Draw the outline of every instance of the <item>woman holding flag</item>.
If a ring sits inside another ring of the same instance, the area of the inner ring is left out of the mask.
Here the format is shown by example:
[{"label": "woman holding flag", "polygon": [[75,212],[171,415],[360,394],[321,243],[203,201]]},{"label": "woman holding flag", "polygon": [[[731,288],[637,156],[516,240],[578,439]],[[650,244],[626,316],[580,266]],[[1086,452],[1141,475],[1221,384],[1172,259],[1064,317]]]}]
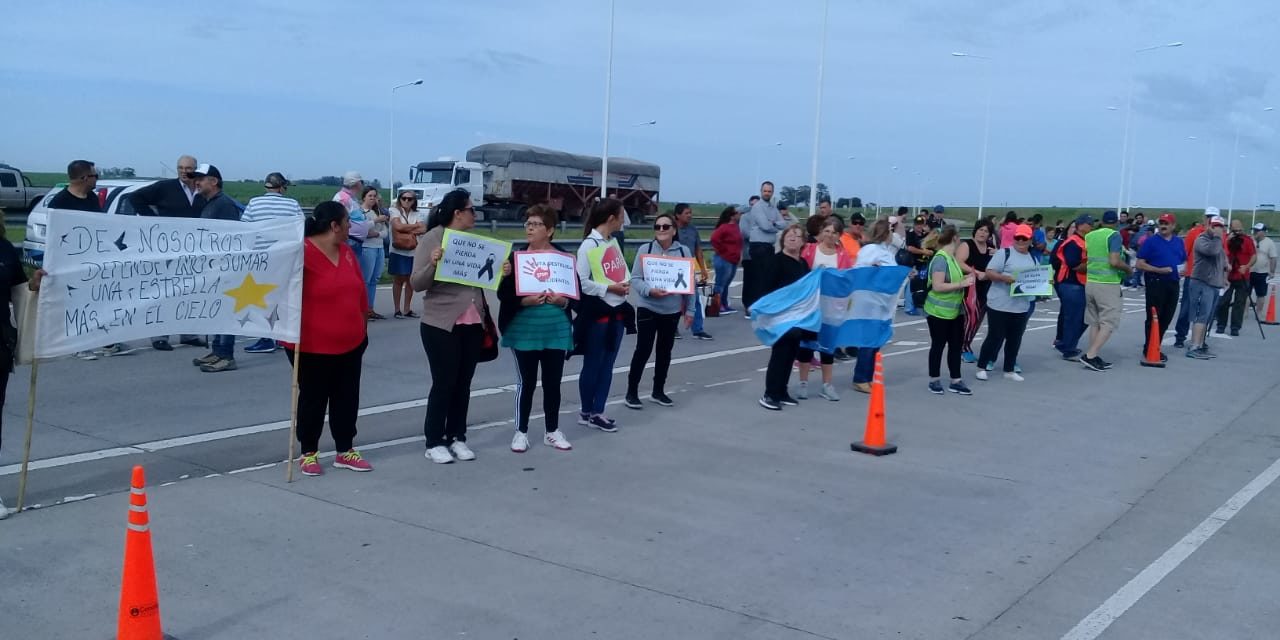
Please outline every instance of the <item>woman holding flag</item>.
[{"label": "woman holding flag", "polygon": [[[834,216],[824,217],[816,235],[816,242],[806,243],[800,255],[810,270],[819,268],[848,269],[853,267],[854,262],[845,250],[840,239],[844,227],[840,219]],[[819,357],[823,383],[820,396],[830,401],[838,401],[840,398],[833,385],[833,374],[834,354],[830,352],[819,352]],[[797,350],[797,360],[799,372],[799,382],[796,395],[800,399],[808,399],[807,384],[813,358],[815,354],[813,349],[802,347]]]},{"label": "woman holding flag", "polygon": [[[791,369],[796,358],[800,342],[807,336],[812,337],[813,333],[793,328],[779,338],[772,346],[765,379],[765,392],[758,403],[767,410],[780,411],[783,405],[798,406],[798,401],[788,393],[787,388]],[[768,279],[762,282],[762,297],[787,286],[803,278],[809,271],[809,266],[801,256],[805,243],[805,228],[799,224],[793,224],[781,233],[780,242],[781,250],[773,255],[768,268]]]},{"label": "woman holding flag", "polygon": [[[959,261],[954,258],[959,243],[957,230],[954,225],[946,225],[939,236],[937,253],[928,265],[929,285],[924,307],[931,340],[928,358],[929,390],[935,394],[944,394],[947,389],[959,395],[972,395],[971,391],[964,383],[961,376],[961,351],[964,331],[963,302],[966,290],[975,283],[974,275],[964,275]],[[942,357],[944,349],[947,353],[947,362],[951,380],[950,386],[944,390],[940,375]]]},{"label": "woman holding flag", "polygon": [[[897,266],[896,255],[897,248],[894,246],[891,226],[888,220],[880,219],[873,224],[866,244],[860,249],[854,268]],[[859,347],[853,375],[853,387],[856,391],[869,394],[874,373],[875,359],[880,348],[868,347]]]}]

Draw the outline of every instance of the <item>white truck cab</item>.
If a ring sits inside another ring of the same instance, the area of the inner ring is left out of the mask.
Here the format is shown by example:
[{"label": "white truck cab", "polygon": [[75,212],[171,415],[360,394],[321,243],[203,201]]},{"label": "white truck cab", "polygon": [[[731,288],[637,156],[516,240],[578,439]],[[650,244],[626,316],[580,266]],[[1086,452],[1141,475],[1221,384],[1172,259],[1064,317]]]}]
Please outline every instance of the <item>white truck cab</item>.
[{"label": "white truck cab", "polygon": [[430,209],[439,203],[446,193],[462,187],[470,192],[473,205],[477,211],[477,220],[484,219],[482,209],[484,205],[484,166],[480,163],[442,159],[436,161],[419,163],[410,168],[410,182],[401,185],[400,190],[412,189],[418,193],[420,209]]}]

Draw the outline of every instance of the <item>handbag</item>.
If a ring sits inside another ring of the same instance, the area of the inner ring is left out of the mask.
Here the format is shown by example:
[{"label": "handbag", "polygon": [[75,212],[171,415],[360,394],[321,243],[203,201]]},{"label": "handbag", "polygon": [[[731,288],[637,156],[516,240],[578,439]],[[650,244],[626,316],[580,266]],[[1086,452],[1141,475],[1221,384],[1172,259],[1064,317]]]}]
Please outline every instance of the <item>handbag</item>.
[{"label": "handbag", "polygon": [[916,257],[904,248],[897,250],[895,256],[895,260],[898,265],[903,266],[913,266]]},{"label": "handbag", "polygon": [[[393,227],[392,234],[392,247],[399,250],[411,251],[416,250],[418,243],[418,239],[416,235],[410,232],[402,230],[395,230]],[[402,215],[401,218],[402,222],[408,223],[408,218]]]},{"label": "handbag", "polygon": [[477,358],[477,362],[489,362],[497,359],[499,351],[499,334],[486,304],[484,309],[483,322],[484,335],[482,340],[481,345]]}]

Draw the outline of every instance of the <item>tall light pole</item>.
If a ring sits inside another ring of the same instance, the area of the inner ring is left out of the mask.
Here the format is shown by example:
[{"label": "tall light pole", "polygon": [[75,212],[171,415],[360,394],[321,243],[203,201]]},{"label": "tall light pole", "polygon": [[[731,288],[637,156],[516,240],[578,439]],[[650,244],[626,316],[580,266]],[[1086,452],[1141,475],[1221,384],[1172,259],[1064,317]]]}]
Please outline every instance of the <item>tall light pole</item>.
[{"label": "tall light pole", "polygon": [[762,170],[762,160],[764,152],[766,148],[771,149],[779,148],[783,146],[783,142],[776,142],[767,147],[759,147],[757,150],[756,177],[755,181],[757,190],[762,182],[761,172]]},{"label": "tall light pole", "polygon": [[[856,186],[856,182],[851,178],[854,172],[851,168],[851,174],[850,184],[855,186],[850,190],[849,203],[849,207],[852,212],[853,207],[852,200],[854,196],[852,194],[854,193]],[[852,164],[858,157],[851,155],[846,157],[848,161]]]},{"label": "tall light pole", "polygon": [[990,57],[960,52],[951,52],[952,57],[981,59],[988,63],[987,74],[984,125],[978,204],[978,219],[982,218],[984,206],[985,188],[985,177],[987,164],[992,98],[993,75],[990,65],[995,61]]},{"label": "tall light pole", "polygon": [[604,114],[602,156],[600,195],[601,200],[608,197],[607,187],[609,156],[609,143],[611,104],[611,87],[612,65],[614,45],[614,33],[616,0],[610,0],[608,48],[605,81]]},{"label": "tall light pole", "polygon": [[829,0],[824,0],[821,32],[820,49],[817,71],[816,103],[814,135],[811,168],[811,183],[808,212],[811,216],[816,212],[818,200],[818,175],[821,123],[824,69],[829,9]]},{"label": "tall light pole", "polygon": [[[656,119],[638,123],[632,125],[633,130],[639,127],[652,126],[657,124]],[[627,156],[631,158],[632,152],[632,145],[634,137],[634,130],[628,137]]]},{"label": "tall light pole", "polygon": [[1123,210],[1126,182],[1127,161],[1129,150],[1129,135],[1132,116],[1132,105],[1135,86],[1136,66],[1136,55],[1141,53],[1159,49],[1180,47],[1184,44],[1179,41],[1141,48],[1133,51],[1135,58],[1130,64],[1130,74],[1128,80],[1128,94],[1126,102],[1120,173],[1120,186],[1116,212]]},{"label": "tall light pole", "polygon": [[395,190],[394,165],[395,167],[394,152],[395,136],[394,132],[395,114],[395,108],[394,104],[395,94],[397,90],[405,87],[423,85],[423,79],[417,79],[417,80],[391,87],[390,118],[389,160],[388,189],[388,196],[387,205],[389,208],[394,206],[396,202]]},{"label": "tall light pole", "polygon": [[[1229,195],[1227,223],[1230,224],[1233,212],[1236,177],[1239,154],[1239,144],[1243,119],[1237,120],[1234,140],[1231,178]],[[1263,112],[1269,112],[1274,111],[1274,107],[1269,106],[1262,109]]]}]

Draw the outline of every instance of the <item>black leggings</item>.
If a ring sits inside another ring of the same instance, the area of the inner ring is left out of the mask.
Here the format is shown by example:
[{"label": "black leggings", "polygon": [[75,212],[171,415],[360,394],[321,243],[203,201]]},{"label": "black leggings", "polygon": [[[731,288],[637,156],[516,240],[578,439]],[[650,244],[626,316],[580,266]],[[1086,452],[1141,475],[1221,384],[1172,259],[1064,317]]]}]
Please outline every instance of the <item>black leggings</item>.
[{"label": "black leggings", "polygon": [[427,357],[431,378],[424,427],[427,448],[446,446],[455,441],[465,442],[471,383],[477,366],[477,359],[484,337],[484,328],[479,324],[456,325],[449,331],[422,323],[420,330],[421,340]]},{"label": "black leggings", "polygon": [[1011,313],[988,308],[988,334],[982,344],[977,364],[981,368],[992,365],[1003,348],[1004,354],[1004,362],[1003,371],[1007,373],[1014,372],[1021,343],[1029,318],[1029,313]]},{"label": "black leggings", "polygon": [[628,395],[636,395],[646,364],[656,345],[653,393],[663,393],[668,372],[680,314],[659,314],[642,307],[636,310],[637,342],[630,366],[627,391]]},{"label": "black leggings", "polygon": [[932,380],[940,378],[940,373],[943,349],[947,350],[947,364],[951,378],[957,380],[961,378],[961,353],[964,331],[964,317],[961,315],[949,320],[927,315],[927,320],[931,341],[928,359],[929,376]]},{"label": "black leggings", "polygon": [[[299,386],[297,432],[302,454],[317,453],[327,410],[331,435],[337,452],[351,451],[355,439],[363,355],[368,345],[367,337],[355,350],[342,354],[320,354],[303,352],[298,362],[298,382]],[[294,350],[286,349],[286,355],[291,365],[295,360]]]},{"label": "black leggings", "polygon": [[[807,348],[801,347],[797,351],[796,362],[801,363],[810,363],[814,355],[815,350]],[[834,354],[818,351],[820,362],[823,365],[830,365],[834,364]]]},{"label": "black leggings", "polygon": [[542,378],[544,420],[547,434],[558,430],[558,419],[561,401],[561,383],[565,359],[565,350],[546,349],[534,351],[525,351],[512,349],[517,365],[517,390],[516,421],[518,430],[522,433],[527,433],[530,414],[538,380],[538,371],[541,366]]},{"label": "black leggings", "polygon": [[765,377],[765,395],[771,399],[777,401],[789,395],[787,388],[790,376],[803,334],[799,329],[792,329],[778,339],[772,346]]}]

